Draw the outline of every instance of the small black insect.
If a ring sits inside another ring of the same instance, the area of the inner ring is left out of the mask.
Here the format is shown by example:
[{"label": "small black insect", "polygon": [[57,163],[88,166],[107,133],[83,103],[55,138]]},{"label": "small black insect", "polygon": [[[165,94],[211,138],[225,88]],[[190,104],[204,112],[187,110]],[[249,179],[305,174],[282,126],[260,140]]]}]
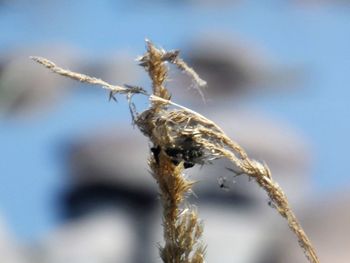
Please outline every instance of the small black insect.
[{"label": "small black insect", "polygon": [[268,206],[275,209],[276,208],[276,204],[270,199],[268,201]]},{"label": "small black insect", "polygon": [[165,149],[165,153],[170,157],[174,165],[178,165],[179,163],[183,161],[184,163],[184,167],[185,169],[193,167],[198,161],[199,158],[203,156],[203,153],[200,146],[196,144],[194,140],[190,137],[186,137],[179,143],[176,144],[179,146],[174,147],[170,147]]},{"label": "small black insect", "polygon": [[227,184],[227,178],[222,176],[218,178],[217,181],[220,188],[227,191],[229,190],[229,186]]}]

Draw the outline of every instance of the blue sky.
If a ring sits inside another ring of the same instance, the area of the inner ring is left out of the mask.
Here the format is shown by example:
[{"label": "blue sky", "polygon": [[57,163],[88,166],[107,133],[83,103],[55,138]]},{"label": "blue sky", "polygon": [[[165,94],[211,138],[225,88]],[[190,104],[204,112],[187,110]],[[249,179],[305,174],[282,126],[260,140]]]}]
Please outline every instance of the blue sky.
[{"label": "blue sky", "polygon": [[[23,47],[46,43],[66,43],[80,48],[92,57],[103,56],[119,49],[128,49],[136,56],[144,52],[143,40],[147,37],[167,48],[176,48],[184,44],[185,40],[193,36],[215,31],[232,33],[243,38],[266,51],[280,63],[301,65],[307,69],[308,78],[302,89],[295,92],[263,95],[247,100],[251,107],[288,122],[300,130],[310,141],[314,149],[315,157],[313,173],[314,190],[320,195],[345,188],[350,183],[346,164],[350,162],[348,153],[350,128],[349,120],[350,76],[350,18],[348,8],[330,6],[304,9],[297,8],[287,1],[243,1],[240,5],[223,8],[200,8],[195,5],[175,4],[153,0],[158,6],[137,1],[31,1],[31,4],[21,1],[5,5],[0,11],[0,50]],[[106,103],[106,93],[97,92],[76,92],[47,115],[33,121],[0,120],[0,210],[13,232],[21,238],[36,239],[58,224],[55,203],[57,195],[64,185],[65,171],[57,147],[60,143],[99,124],[106,124],[112,121],[129,124],[130,118],[126,105],[122,102],[118,104]]]}]

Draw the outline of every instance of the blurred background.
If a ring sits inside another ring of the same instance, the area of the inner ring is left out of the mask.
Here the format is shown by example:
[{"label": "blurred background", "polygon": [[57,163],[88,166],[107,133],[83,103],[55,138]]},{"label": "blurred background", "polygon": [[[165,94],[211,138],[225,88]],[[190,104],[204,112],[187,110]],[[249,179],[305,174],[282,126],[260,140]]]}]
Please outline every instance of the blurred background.
[{"label": "blurred background", "polygon": [[[148,38],[165,49],[180,49],[182,57],[209,83],[204,91],[205,103],[201,98],[186,75],[172,68],[168,85],[175,101],[202,113],[222,126],[229,136],[239,142],[254,158],[269,164],[274,177],[285,191],[298,217],[314,244],[322,262],[350,262],[350,182],[348,172],[350,140],[349,106],[350,90],[350,1],[304,0],[235,1],[221,0],[79,1],[1,0],[0,7],[0,261],[8,263],[54,262],[111,263],[161,262],[157,252],[162,240],[161,215],[156,185],[146,166],[150,143],[132,126],[128,106],[124,98],[118,97],[118,102],[108,102],[108,94],[101,89],[56,76],[28,59],[31,55],[48,57],[62,67],[101,78],[115,84],[134,84],[149,88],[150,83],[142,68],[136,65],[135,58],[144,52],[144,38]],[[286,223],[269,204],[267,196],[245,177],[234,177],[226,168],[230,165],[222,159],[212,165],[187,169],[186,174],[198,182],[190,199],[196,205],[205,225],[204,241],[207,245],[207,262],[270,263],[307,262]],[[134,98],[138,111],[146,110],[148,101],[143,98]]]}]

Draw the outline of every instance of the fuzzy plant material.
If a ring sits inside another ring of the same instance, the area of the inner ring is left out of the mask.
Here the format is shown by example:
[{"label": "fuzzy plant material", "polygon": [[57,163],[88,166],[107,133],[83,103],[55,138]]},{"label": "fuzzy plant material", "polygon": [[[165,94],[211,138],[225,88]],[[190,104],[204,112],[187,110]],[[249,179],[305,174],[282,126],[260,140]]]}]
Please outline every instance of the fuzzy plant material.
[{"label": "fuzzy plant material", "polygon": [[[183,173],[184,169],[192,167],[197,164],[205,165],[218,158],[226,158],[232,162],[236,175],[247,176],[255,181],[267,194],[270,199],[271,204],[287,222],[290,229],[296,235],[299,244],[309,262],[314,263],[319,263],[319,259],[310,241],[290,207],[286,196],[279,185],[275,182],[267,165],[250,158],[242,147],[226,135],[223,130],[212,121],[194,111],[172,101],[170,93],[166,86],[168,74],[168,63],[173,64],[182,71],[192,77],[195,86],[201,95],[201,88],[207,84],[179,56],[179,51],[166,51],[157,47],[151,42],[146,39],[146,51],[144,55],[138,58],[139,65],[145,69],[152,82],[152,90],[151,94],[145,88],[129,85],[112,85],[100,79],[63,69],[47,59],[39,57],[30,57],[35,61],[56,73],[82,82],[100,86],[110,92],[110,98],[114,99],[116,95],[123,94],[127,97],[134,123],[145,136],[149,138],[152,145],[148,163],[154,177],[159,187],[163,216],[163,227],[164,243],[160,248],[160,255],[164,263],[200,263],[204,262],[205,247],[201,239],[203,228],[195,207],[186,201],[186,197],[190,194],[194,182],[188,179]],[[150,107],[139,115],[131,100],[133,95],[142,95],[149,97]]]}]

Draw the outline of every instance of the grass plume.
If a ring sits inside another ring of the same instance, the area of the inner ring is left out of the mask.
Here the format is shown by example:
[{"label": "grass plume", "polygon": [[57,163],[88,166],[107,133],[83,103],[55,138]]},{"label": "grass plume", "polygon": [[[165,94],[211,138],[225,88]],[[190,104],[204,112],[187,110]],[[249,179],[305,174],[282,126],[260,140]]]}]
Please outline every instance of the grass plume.
[{"label": "grass plume", "polygon": [[127,85],[122,86],[112,85],[102,80],[60,68],[46,58],[30,57],[35,61],[41,64],[57,74],[83,82],[101,86],[114,94],[123,94],[129,96],[139,94],[149,97],[151,107],[135,117],[134,121],[140,130],[152,143],[149,165],[154,177],[158,184],[163,210],[163,221],[164,245],[160,247],[160,255],[164,263],[199,263],[204,262],[204,247],[201,241],[203,229],[195,208],[186,202],[186,196],[190,193],[193,183],[183,175],[184,168],[189,168],[197,164],[206,164],[215,159],[226,158],[237,168],[240,175],[245,175],[255,180],[258,185],[265,191],[281,216],[286,219],[290,229],[296,236],[309,262],[314,263],[320,263],[316,252],[289,205],[287,198],[281,188],[273,179],[267,165],[251,159],[240,145],[226,135],[223,130],[212,121],[192,110],[171,101],[171,96],[166,86],[168,71],[167,63],[173,63],[181,70],[187,72],[201,88],[206,83],[180,58],[178,51],[171,51],[167,52],[154,46],[151,42],[146,40],[146,53],[139,58],[139,65],[143,67],[149,75],[152,81],[152,94],[147,93],[143,88]]}]

